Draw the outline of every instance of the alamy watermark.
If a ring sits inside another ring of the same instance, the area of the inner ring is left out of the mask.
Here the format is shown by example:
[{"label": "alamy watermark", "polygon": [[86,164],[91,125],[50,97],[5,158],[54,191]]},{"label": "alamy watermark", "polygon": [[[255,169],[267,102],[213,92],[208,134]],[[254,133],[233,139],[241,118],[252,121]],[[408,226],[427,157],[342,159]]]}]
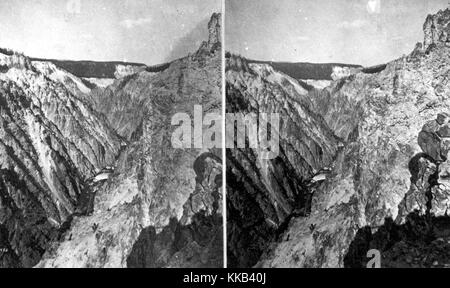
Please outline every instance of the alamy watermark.
[{"label": "alamy watermark", "polygon": [[[276,158],[279,154],[279,135],[280,117],[278,113],[227,113],[225,121],[225,148],[250,148],[256,151],[259,158],[268,160]],[[172,146],[177,149],[189,149],[191,148],[202,149],[223,148],[222,134],[222,115],[218,113],[209,113],[204,116],[202,106],[198,105],[194,107],[194,119],[187,113],[177,113],[172,117],[171,126],[177,126],[172,135]]]},{"label": "alamy watermark", "polygon": [[381,268],[381,255],[380,251],[375,249],[372,249],[368,251],[366,255],[370,259],[367,263],[366,267],[369,268]]}]

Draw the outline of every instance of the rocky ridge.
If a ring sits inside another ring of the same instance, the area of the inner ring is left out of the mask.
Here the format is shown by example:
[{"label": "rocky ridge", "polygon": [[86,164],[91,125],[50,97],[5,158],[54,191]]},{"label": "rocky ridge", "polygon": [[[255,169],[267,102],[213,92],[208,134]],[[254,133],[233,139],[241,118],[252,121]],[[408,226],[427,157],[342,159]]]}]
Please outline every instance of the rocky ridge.
[{"label": "rocky ridge", "polygon": [[[446,191],[446,117],[438,114],[448,112],[450,103],[448,96],[450,87],[447,78],[450,55],[445,36],[450,9],[428,17],[424,26],[425,40],[409,55],[378,67],[342,78],[323,90],[313,90],[308,93],[287,93],[283,98],[266,88],[278,72],[270,72],[261,79],[257,91],[249,89],[251,81],[239,86],[234,85],[236,76],[227,74],[227,82],[239,90],[226,96],[245,103],[257,95],[263,94],[262,103],[273,101],[289,102],[289,97],[304,103],[315,116],[308,115],[311,124],[302,125],[291,133],[295,137],[319,123],[332,131],[332,135],[344,144],[327,155],[330,163],[316,162],[315,171],[331,168],[325,175],[325,181],[316,182],[306,190],[313,194],[308,214],[294,213],[287,216],[288,222],[278,234],[273,232],[264,240],[272,240],[271,244],[257,244],[253,259],[250,263],[235,262],[235,266],[256,265],[266,267],[329,267],[364,266],[368,260],[365,255],[370,248],[379,248],[383,255],[382,266],[398,266],[401,261],[395,262],[398,255],[408,256],[407,248],[415,247],[416,251],[426,251],[434,255],[446,240],[446,216],[448,195]],[[260,215],[247,217],[259,219],[259,224],[271,218],[269,209],[258,200],[269,194],[263,190],[247,189],[239,189],[241,197],[251,197],[249,206]],[[294,173],[280,166],[277,170],[281,175],[297,175],[293,178],[307,182],[314,178],[315,173],[306,173],[294,165],[300,163],[292,157],[288,161],[280,157],[282,163],[293,163]],[[254,172],[245,173],[229,170],[242,180],[241,186],[248,185]],[[240,64],[239,69],[235,69],[242,79],[252,66]],[[429,259],[420,265],[446,265],[448,259],[435,260],[430,264]],[[239,242],[230,242],[229,251],[243,249]],[[233,228],[234,237],[242,239],[248,238],[237,228]],[[249,167],[257,165],[250,157],[250,152],[239,163],[250,162]],[[308,147],[297,146],[295,150],[300,154],[310,151]],[[227,161],[234,161],[236,152],[228,152]],[[283,75],[275,85],[286,86]],[[237,216],[247,211],[241,207],[233,214]],[[293,109],[288,109],[289,114],[305,115]],[[231,193],[228,199],[232,206],[235,193]],[[241,109],[238,105],[232,104],[234,109]],[[314,159],[323,154],[312,154]],[[420,230],[422,224],[429,228]],[[258,167],[256,173],[265,170]],[[408,266],[414,265],[414,257]],[[278,197],[283,194],[275,191]]]},{"label": "rocky ridge", "polygon": [[250,113],[280,113],[281,122],[279,131],[280,141],[280,156],[270,161],[260,159],[258,152],[250,149],[228,149],[227,154],[227,207],[230,216],[227,221],[228,231],[229,254],[228,259],[230,267],[239,266],[247,266],[257,259],[267,244],[274,240],[277,234],[281,233],[293,214],[307,214],[310,197],[307,187],[309,179],[331,164],[342,143],[326,125],[322,118],[311,110],[311,100],[307,97],[308,93],[295,79],[274,70],[270,65],[250,63],[238,56],[230,56],[227,61],[227,113],[241,112]]},{"label": "rocky ridge", "polygon": [[[220,152],[195,149],[180,150],[172,148],[171,137],[175,128],[171,124],[171,118],[175,113],[186,112],[193,116],[194,105],[202,105],[205,114],[221,108],[221,42],[212,43],[206,52],[203,45],[196,54],[175,61],[164,71],[156,73],[143,71],[118,80],[98,96],[95,108],[104,114],[115,131],[130,143],[119,156],[113,173],[108,180],[96,186],[94,210],[90,215],[76,218],[60,243],[56,243],[44,256],[38,267],[223,267],[222,255],[221,178],[221,167]],[[214,14],[210,22],[210,31],[220,35],[220,14]]]},{"label": "rocky ridge", "polygon": [[120,139],[109,127],[99,114],[74,95],[83,93],[74,85],[75,77],[71,83],[60,81],[24,56],[19,54],[8,55],[0,54],[0,62],[6,67],[0,75],[0,120],[1,126],[0,157],[1,161],[0,186],[1,202],[0,206],[1,246],[6,247],[9,252],[1,257],[1,266],[32,266],[38,261],[50,242],[56,239],[65,222],[75,213],[82,213],[84,208],[79,204],[87,184],[86,180],[92,177],[104,167],[113,163],[122,143]]},{"label": "rocky ridge", "polygon": [[[171,125],[171,115],[180,112],[192,113],[193,105],[203,105],[205,113],[220,108],[221,44],[213,39],[220,39],[220,14],[214,14],[210,24],[211,35],[207,48],[202,47],[197,54],[180,59],[159,69],[143,69],[119,79],[99,89],[54,63],[32,59],[13,53],[0,54],[0,109],[1,113],[0,186],[0,267],[9,267],[185,267],[222,267],[222,246],[221,187],[221,161],[219,152],[195,149],[179,150],[173,149],[170,140],[174,129]],[[123,103],[129,103],[124,110]]]}]

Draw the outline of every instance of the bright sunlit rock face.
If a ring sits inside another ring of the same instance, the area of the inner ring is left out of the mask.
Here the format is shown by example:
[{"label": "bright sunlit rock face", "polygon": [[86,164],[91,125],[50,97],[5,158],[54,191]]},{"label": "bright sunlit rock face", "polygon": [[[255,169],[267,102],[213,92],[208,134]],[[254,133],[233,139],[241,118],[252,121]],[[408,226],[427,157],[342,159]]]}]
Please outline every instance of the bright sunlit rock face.
[{"label": "bright sunlit rock face", "polygon": [[[115,66],[118,79],[77,76],[58,66],[58,61],[32,60],[21,54],[1,53],[0,62],[0,169],[0,227],[1,231],[0,244],[9,250],[0,257],[0,267],[222,267],[222,181],[221,151],[209,151],[173,149],[170,141],[173,128],[171,122],[172,115],[179,112],[191,112],[195,105],[203,105],[206,113],[221,108],[221,14],[213,14],[209,25],[210,37],[195,53],[158,68],[142,66]],[[114,65],[93,62],[89,64],[101,76],[103,69],[110,70]],[[86,63],[66,63],[61,64],[75,71]],[[151,250],[162,242],[166,248]],[[182,229],[186,232],[169,236]]]},{"label": "bright sunlit rock face", "polygon": [[[262,74],[244,59],[231,56],[227,64],[227,108],[236,111],[259,109],[276,110],[286,114],[286,124],[281,125],[280,142],[284,154],[272,162],[260,163],[250,150],[232,150],[226,156],[231,165],[227,169],[228,201],[233,208],[228,247],[232,266],[285,267],[365,267],[368,261],[366,253],[373,248],[382,252],[382,267],[447,267],[449,256],[443,252],[447,247],[449,222],[445,214],[448,208],[447,117],[450,106],[450,87],[446,77],[450,59],[450,51],[446,36],[450,9],[428,17],[424,26],[425,43],[418,46],[411,54],[381,66],[360,69],[350,74],[340,69],[338,79],[322,89],[309,86],[307,94],[288,87],[293,85],[278,75],[282,72],[268,69]],[[252,247],[243,254],[241,246]],[[294,179],[300,183],[290,183]]]}]

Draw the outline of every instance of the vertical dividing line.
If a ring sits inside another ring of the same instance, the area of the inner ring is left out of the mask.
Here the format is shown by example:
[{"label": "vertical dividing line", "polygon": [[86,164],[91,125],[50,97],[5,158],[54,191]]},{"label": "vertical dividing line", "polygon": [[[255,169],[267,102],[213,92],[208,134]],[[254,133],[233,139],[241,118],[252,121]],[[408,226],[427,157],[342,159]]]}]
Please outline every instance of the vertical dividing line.
[{"label": "vertical dividing line", "polygon": [[223,219],[223,258],[224,268],[227,268],[227,214],[226,181],[226,118],[226,90],[225,67],[225,52],[226,48],[225,41],[225,11],[226,9],[225,4],[226,0],[222,0],[222,21],[221,25],[222,57],[222,65],[221,69],[222,73],[222,165],[223,201],[223,213],[222,211]]}]

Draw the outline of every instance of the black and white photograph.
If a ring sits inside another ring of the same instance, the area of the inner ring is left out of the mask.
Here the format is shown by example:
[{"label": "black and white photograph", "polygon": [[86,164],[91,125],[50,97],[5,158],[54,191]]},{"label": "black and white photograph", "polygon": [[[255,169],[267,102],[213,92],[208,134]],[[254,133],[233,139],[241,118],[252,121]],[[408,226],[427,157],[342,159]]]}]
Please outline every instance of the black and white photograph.
[{"label": "black and white photograph", "polygon": [[[45,268],[142,268],[120,270],[145,270],[144,277],[157,287],[276,287],[280,281],[335,280],[328,272],[380,268],[450,268],[450,1],[444,0],[0,0],[0,268],[35,271]],[[132,281],[120,272],[102,279]]]},{"label": "black and white photograph", "polygon": [[194,106],[200,105],[205,113],[216,110],[221,111],[222,96],[221,1],[135,0],[67,0],[1,0],[0,6],[0,267],[9,268],[183,268],[223,267],[222,170],[221,149],[176,149],[172,142],[173,125],[172,116],[178,113],[193,114]]},{"label": "black and white photograph", "polygon": [[263,147],[248,145],[227,150],[226,160],[227,224],[228,267],[239,268],[257,267],[268,268],[450,268],[450,262],[450,176],[448,153],[450,149],[450,73],[450,10],[448,1],[333,0],[310,1],[228,0],[225,7],[226,65],[226,113],[263,114],[279,114],[279,122],[271,136],[278,138],[279,146],[273,158],[262,157]]}]

